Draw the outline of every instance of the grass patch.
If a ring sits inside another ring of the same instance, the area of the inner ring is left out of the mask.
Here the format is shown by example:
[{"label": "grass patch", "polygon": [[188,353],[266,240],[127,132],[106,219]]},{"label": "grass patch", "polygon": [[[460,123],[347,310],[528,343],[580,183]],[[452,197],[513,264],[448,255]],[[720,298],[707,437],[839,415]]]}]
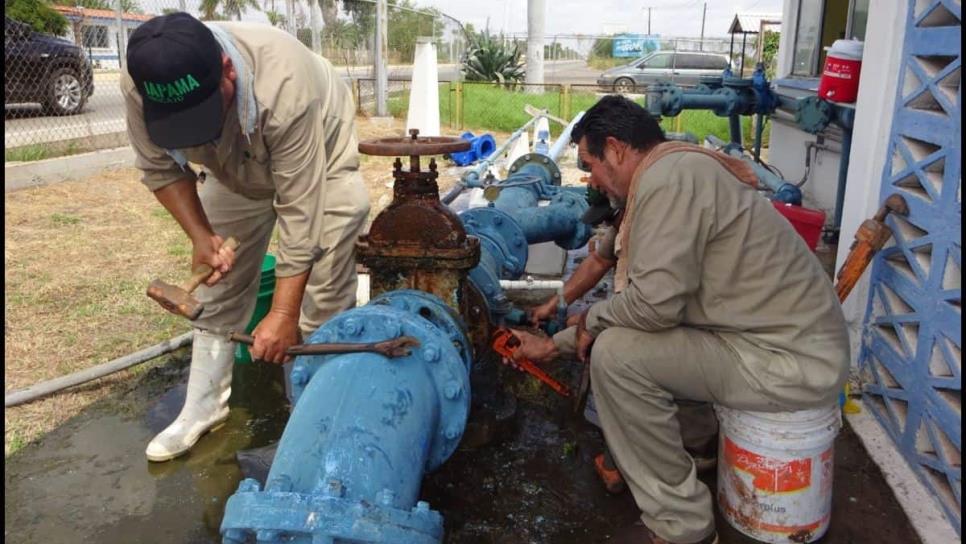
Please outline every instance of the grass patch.
[{"label": "grass patch", "polygon": [[[487,131],[512,132],[518,129],[531,118],[523,109],[528,104],[547,111],[559,117],[563,108],[561,93],[554,86],[547,86],[551,91],[538,94],[533,94],[482,83],[463,83],[463,128],[470,131]],[[728,119],[705,110],[686,110],[676,117],[664,117],[660,125],[667,132],[689,132],[695,135],[701,144],[707,135],[713,135],[725,141],[730,141],[730,136]],[[454,111],[453,98],[445,99],[449,92],[449,84],[440,84],[440,125],[454,127],[458,125],[458,120],[452,118]],[[571,115],[587,110],[599,100],[599,94],[588,92],[573,92],[570,97],[571,101],[570,109]],[[389,99],[388,106],[390,114],[404,120],[408,111],[409,91],[396,91]],[[754,135],[750,116],[743,116],[742,121],[744,147],[751,149]],[[769,146],[771,124],[766,121],[763,137],[763,148]],[[556,137],[562,129],[557,123],[551,123],[552,136]],[[643,104],[643,98],[638,98],[638,102]]]},{"label": "grass patch", "polygon": [[56,226],[67,226],[79,224],[81,221],[81,217],[68,213],[53,213],[50,217],[52,223]]},{"label": "grass patch", "polygon": [[63,146],[36,144],[9,149],[5,149],[5,162],[29,162],[64,156],[74,155],[85,151],[81,146],[73,142]]}]

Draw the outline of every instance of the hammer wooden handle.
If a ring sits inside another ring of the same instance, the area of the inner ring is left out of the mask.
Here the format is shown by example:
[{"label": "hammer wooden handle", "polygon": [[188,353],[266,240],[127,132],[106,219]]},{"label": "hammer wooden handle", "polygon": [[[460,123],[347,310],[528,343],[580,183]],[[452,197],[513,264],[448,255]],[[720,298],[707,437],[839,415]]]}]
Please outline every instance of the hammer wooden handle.
[{"label": "hammer wooden handle", "polygon": [[[191,293],[214,272],[213,268],[206,264],[201,264],[194,268],[192,276],[182,288],[188,293]],[[234,237],[228,237],[223,243],[219,249],[226,248],[234,250],[240,245]]]}]

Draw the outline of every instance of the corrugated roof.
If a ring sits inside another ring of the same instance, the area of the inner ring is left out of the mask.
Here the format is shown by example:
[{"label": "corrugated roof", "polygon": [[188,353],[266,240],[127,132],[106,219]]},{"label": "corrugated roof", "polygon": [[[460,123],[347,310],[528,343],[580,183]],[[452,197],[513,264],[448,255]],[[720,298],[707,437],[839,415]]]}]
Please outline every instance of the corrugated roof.
[{"label": "corrugated roof", "polygon": [[762,21],[771,25],[781,25],[782,17],[780,13],[770,13],[768,14],[736,14],[728,30],[728,34],[743,33],[758,33],[760,29],[760,25]]},{"label": "corrugated roof", "polygon": [[[93,9],[55,5],[51,7],[65,16],[82,19],[84,18],[115,19],[115,12],[111,10]],[[144,22],[154,17],[155,15],[146,14],[122,13],[122,19],[126,21],[135,21]]]}]

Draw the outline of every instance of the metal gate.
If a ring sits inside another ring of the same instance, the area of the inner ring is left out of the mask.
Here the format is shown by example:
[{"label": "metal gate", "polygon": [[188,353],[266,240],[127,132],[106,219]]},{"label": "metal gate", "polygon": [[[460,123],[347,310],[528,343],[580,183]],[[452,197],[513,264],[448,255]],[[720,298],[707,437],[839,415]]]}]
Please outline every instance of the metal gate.
[{"label": "metal gate", "polygon": [[874,266],[859,363],[863,379],[864,402],[886,430],[915,472],[934,494],[961,536],[961,250],[961,1],[952,0],[910,0],[889,151],[883,172],[880,201],[897,191],[906,198],[911,212],[906,219],[893,215],[888,219],[894,234],[893,245],[879,254]]}]

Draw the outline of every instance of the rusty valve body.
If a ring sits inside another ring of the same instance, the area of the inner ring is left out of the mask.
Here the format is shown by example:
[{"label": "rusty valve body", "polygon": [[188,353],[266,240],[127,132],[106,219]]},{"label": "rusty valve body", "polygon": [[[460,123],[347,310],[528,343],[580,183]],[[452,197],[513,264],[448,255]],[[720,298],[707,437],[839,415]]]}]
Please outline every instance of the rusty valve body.
[{"label": "rusty valve body", "polygon": [[[360,142],[359,150],[362,154],[397,157],[393,167],[394,191],[392,203],[375,218],[367,235],[361,237],[357,245],[358,260],[370,270],[371,297],[398,289],[416,289],[436,295],[461,314],[466,315],[465,300],[466,278],[468,271],[477,265],[480,255],[479,240],[467,236],[459,217],[439,200],[437,163],[431,158],[427,172],[421,169],[420,156],[441,154],[468,150],[470,143],[459,138],[441,137],[418,137],[418,130],[411,129],[409,138],[387,138]],[[410,169],[405,172],[400,156],[409,155]]]}]

